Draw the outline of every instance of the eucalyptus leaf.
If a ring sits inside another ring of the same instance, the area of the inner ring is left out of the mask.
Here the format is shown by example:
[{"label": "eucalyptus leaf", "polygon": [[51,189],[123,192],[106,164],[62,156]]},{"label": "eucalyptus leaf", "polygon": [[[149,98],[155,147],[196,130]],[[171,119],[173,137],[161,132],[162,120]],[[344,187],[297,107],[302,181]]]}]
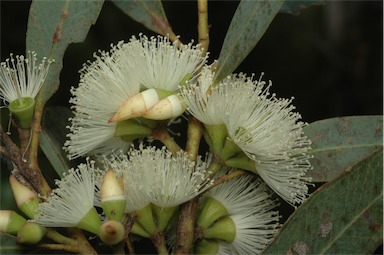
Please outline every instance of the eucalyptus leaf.
[{"label": "eucalyptus leaf", "polygon": [[284,225],[275,239],[262,254],[371,254],[382,242],[383,230],[382,226],[383,218],[383,151],[379,150],[349,169],[333,181],[322,186],[317,190],[295,211]]},{"label": "eucalyptus leaf", "polygon": [[282,5],[284,1],[282,0],[266,1],[242,0],[239,4],[233,17],[226,35],[218,60],[218,64],[215,76],[214,81],[220,81],[235,70],[255,46],[265,32]]},{"label": "eucalyptus leaf", "polygon": [[37,52],[39,58],[45,57],[56,60],[51,66],[44,85],[41,90],[37,99],[37,104],[44,104],[55,93],[59,86],[59,76],[62,69],[62,61],[65,51],[69,44],[83,41],[88,33],[90,26],[96,22],[103,4],[104,0],[81,0],[83,1],[72,0],[61,1],[50,0],[48,1],[33,1],[30,8],[27,31],[26,42],[27,50]]},{"label": "eucalyptus leaf", "polygon": [[333,179],[354,164],[378,149],[383,148],[383,116],[352,116],[348,117],[333,118],[314,122],[304,128],[304,132],[312,142],[312,149],[310,153],[315,157],[311,161],[313,170],[307,172],[307,176],[312,178],[313,182],[325,182]]},{"label": "eucalyptus leaf", "polygon": [[147,28],[157,33],[165,36],[172,30],[169,24],[162,4],[160,0],[140,0],[132,1],[112,0],[112,2],[126,14],[139,23],[143,25]]},{"label": "eucalyptus leaf", "polygon": [[0,233],[0,254],[23,254],[24,252],[25,246],[23,246],[17,243],[16,238],[17,237],[4,233]]},{"label": "eucalyptus leaf", "polygon": [[67,171],[71,166],[71,165],[65,153],[62,148],[66,139],[68,120],[72,115],[72,112],[68,109],[64,107],[49,107],[45,109],[43,120],[43,128],[40,134],[40,138],[39,140],[40,146],[49,161],[59,176],[63,178],[63,173]]},{"label": "eucalyptus leaf", "polygon": [[299,15],[302,10],[314,5],[323,5],[327,2],[324,0],[286,0],[282,6],[279,12],[282,13],[287,13],[295,15]]}]

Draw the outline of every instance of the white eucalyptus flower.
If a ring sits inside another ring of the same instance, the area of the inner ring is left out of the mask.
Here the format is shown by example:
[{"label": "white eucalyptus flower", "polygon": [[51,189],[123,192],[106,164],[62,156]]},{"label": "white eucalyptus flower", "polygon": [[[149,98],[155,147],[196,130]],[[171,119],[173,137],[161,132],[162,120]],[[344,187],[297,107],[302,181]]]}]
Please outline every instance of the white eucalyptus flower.
[{"label": "white eucalyptus flower", "polygon": [[[212,82],[212,74],[205,75],[206,69],[195,84],[187,85],[181,93],[187,106],[187,110],[204,124],[212,141],[208,141],[218,155],[231,167],[239,167],[234,164],[230,164],[230,157],[235,156],[227,153],[229,152],[238,153],[234,150],[223,150],[224,145],[232,143],[242,150],[254,163],[250,170],[258,173],[270,187],[285,200],[292,204],[300,203],[305,200],[308,192],[307,184],[309,180],[304,177],[305,173],[311,168],[309,161],[310,156],[306,154],[310,148],[310,142],[303,132],[303,128],[306,124],[300,121],[301,117],[299,113],[294,112],[295,107],[291,105],[292,99],[278,99],[275,94],[270,95],[269,90],[270,84],[266,87],[265,81],[254,81],[253,76],[248,77],[244,74],[232,75],[227,77],[215,86],[209,87]],[[223,140],[222,135],[227,135],[227,141]],[[224,134],[219,136],[219,130]],[[220,150],[225,151],[221,154]]]},{"label": "white eucalyptus flower", "polygon": [[34,221],[46,227],[78,227],[97,234],[101,225],[101,222],[98,214],[94,207],[95,185],[95,180],[97,175],[100,174],[100,170],[96,169],[93,161],[87,161],[87,164],[81,164],[75,169],[70,169],[68,173],[60,180],[56,180],[56,184],[58,188],[54,189],[45,202],[39,204],[36,215],[34,217]]},{"label": "white eucalyptus flower", "polygon": [[[218,254],[259,254],[274,237],[278,230],[279,226],[279,217],[278,212],[273,210],[277,206],[275,202],[271,200],[266,188],[266,184],[254,180],[253,176],[239,176],[224,183],[212,189],[204,195],[204,199],[212,198],[219,202],[226,208],[227,214],[216,220],[207,228],[206,233],[210,239],[216,240],[219,248]],[[209,205],[206,202],[203,207]],[[198,217],[205,217],[203,214]],[[208,212],[203,210],[200,212]]]},{"label": "white eucalyptus flower", "polygon": [[[211,184],[212,180],[207,177],[208,174],[206,170],[211,158],[209,157],[203,162],[200,157],[195,162],[191,162],[185,152],[180,152],[173,156],[166,148],[158,149],[152,147],[130,150],[129,157],[121,157],[120,162],[116,160],[112,162],[111,168],[116,169],[120,168],[124,177],[124,192],[127,192],[128,204],[140,204],[140,201],[148,201],[159,207],[165,208],[177,206],[195,197],[206,190]],[[128,199],[134,199],[136,197],[135,202],[131,203]]]},{"label": "white eucalyptus flower", "polygon": [[34,99],[40,90],[47,76],[50,64],[54,61],[43,58],[40,64],[37,64],[37,54],[34,52],[28,52],[28,57],[26,58],[21,55],[16,57],[16,62],[12,55],[4,62],[1,63],[0,70],[0,98],[9,103],[22,98],[32,98]]},{"label": "white eucalyptus flower", "polygon": [[28,55],[25,59],[23,55],[17,56],[15,60],[12,53],[6,61],[1,63],[0,68],[0,97],[8,107],[11,113],[15,115],[18,120],[21,128],[28,128],[33,119],[35,100],[34,100],[43,85],[48,74],[49,67],[53,61],[43,58],[40,64],[37,63],[37,54],[34,52],[28,52]]},{"label": "white eucalyptus flower", "polygon": [[[143,86],[149,89],[151,88],[160,89],[171,91],[177,91],[180,83],[187,74],[191,75],[192,81],[197,74],[199,70],[205,63],[207,56],[203,56],[203,53],[199,45],[193,46],[193,41],[188,44],[184,44],[179,48],[177,42],[171,43],[168,37],[158,36],[149,38],[141,34],[137,40],[134,36],[131,41],[136,40],[140,42],[143,48],[141,56],[134,59],[135,66],[137,66],[137,74],[140,78],[140,81]],[[130,46],[128,43],[126,47],[128,51]]]},{"label": "white eucalyptus flower", "polygon": [[129,51],[123,42],[119,42],[117,45],[112,47],[111,52],[100,52],[100,56],[95,54],[96,60],[88,65],[84,65],[81,71],[80,83],[78,88],[72,88],[71,91],[74,97],[70,100],[75,116],[71,119],[70,133],[67,135],[69,139],[65,144],[65,148],[69,154],[70,159],[76,158],[80,156],[100,154],[104,153],[109,154],[113,151],[121,149],[126,151],[129,147],[129,143],[125,141],[120,137],[116,137],[115,134],[117,123],[109,123],[108,121],[115,113],[127,98],[139,93],[140,85],[132,59],[141,51],[142,47],[138,42],[130,42]]}]

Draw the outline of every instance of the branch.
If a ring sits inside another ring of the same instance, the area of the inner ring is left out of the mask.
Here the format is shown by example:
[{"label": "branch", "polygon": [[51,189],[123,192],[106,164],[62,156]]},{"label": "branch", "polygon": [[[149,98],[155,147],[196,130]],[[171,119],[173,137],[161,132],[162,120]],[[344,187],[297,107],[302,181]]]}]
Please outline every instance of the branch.
[{"label": "branch", "polygon": [[209,36],[208,12],[208,4],[207,0],[198,0],[198,23],[199,43],[200,43],[203,50],[203,55],[205,55],[208,49],[210,41]]}]

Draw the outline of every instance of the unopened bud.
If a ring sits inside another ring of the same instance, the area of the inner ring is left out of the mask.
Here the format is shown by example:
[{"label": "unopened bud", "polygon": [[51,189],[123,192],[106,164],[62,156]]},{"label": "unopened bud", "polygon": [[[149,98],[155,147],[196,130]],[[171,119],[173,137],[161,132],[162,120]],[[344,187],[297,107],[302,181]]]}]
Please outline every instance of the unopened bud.
[{"label": "unopened bud", "polygon": [[101,204],[104,211],[109,220],[113,220],[120,221],[123,215],[125,208],[126,204],[126,200],[124,196],[123,191],[117,178],[115,174],[112,169],[109,169],[104,176],[102,185],[101,190]]},{"label": "unopened bud", "polygon": [[205,233],[204,238],[209,238],[207,239],[213,238],[220,239],[230,243],[235,239],[236,235],[236,228],[235,224],[231,218],[230,217],[226,217],[220,219],[213,224],[213,225],[209,227]]},{"label": "unopened bud", "polygon": [[23,224],[26,223],[26,219],[14,211],[10,210],[0,210],[0,232],[2,232],[10,234],[17,234],[17,233]]},{"label": "unopened bud", "polygon": [[172,92],[164,90],[156,89],[149,89],[137,94],[130,98],[125,101],[112,118],[110,118],[109,123],[123,120],[130,119],[142,116],[149,109],[161,99],[172,94]]},{"label": "unopened bud", "polygon": [[203,205],[196,222],[198,226],[200,226],[206,229],[213,223],[220,218],[226,215],[227,215],[227,211],[225,207],[222,203],[215,199],[210,197],[206,197],[203,203]]},{"label": "unopened bud", "polygon": [[44,236],[46,232],[46,228],[45,228],[38,224],[34,222],[27,222],[23,225],[22,225],[17,235],[17,242],[30,245],[36,244],[41,241]]},{"label": "unopened bud", "polygon": [[120,222],[113,220],[108,220],[102,224],[100,228],[100,232],[99,236],[102,241],[107,244],[112,245],[116,244],[122,241],[125,235],[125,231],[124,227]]},{"label": "unopened bud", "polygon": [[171,95],[161,100],[152,106],[143,116],[144,118],[156,120],[164,120],[174,118],[181,115],[185,110],[185,106],[182,100],[176,95]]},{"label": "unopened bud", "polygon": [[35,192],[31,190],[27,187],[21,183],[12,175],[10,175],[9,180],[18,208],[29,217],[33,218],[36,213],[36,210],[38,206],[39,202],[39,200]]}]

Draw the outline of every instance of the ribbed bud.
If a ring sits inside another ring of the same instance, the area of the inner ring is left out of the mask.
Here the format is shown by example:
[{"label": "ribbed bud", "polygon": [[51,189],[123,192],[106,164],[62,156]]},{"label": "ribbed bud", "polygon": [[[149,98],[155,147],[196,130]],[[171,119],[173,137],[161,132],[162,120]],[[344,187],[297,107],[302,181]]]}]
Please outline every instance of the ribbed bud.
[{"label": "ribbed bud", "polygon": [[207,229],[204,236],[206,238],[214,238],[223,240],[230,243],[235,239],[236,235],[236,226],[232,219],[230,217],[226,217],[217,221],[217,222]]},{"label": "ribbed bud", "polygon": [[17,234],[17,233],[23,224],[26,223],[26,219],[14,211],[10,210],[0,210],[0,232],[4,232],[10,234]]},{"label": "ribbed bud", "polygon": [[125,231],[124,227],[120,222],[113,220],[108,220],[101,225],[100,230],[99,236],[101,240],[105,243],[110,245],[114,245],[122,241],[125,235]]},{"label": "ribbed bud", "polygon": [[12,175],[10,175],[9,180],[11,187],[13,193],[18,207],[21,211],[27,215],[28,217],[33,218],[36,213],[36,210],[38,206],[39,202],[39,200],[35,192],[34,192],[27,187],[21,183]]},{"label": "ribbed bud", "polygon": [[210,255],[214,255],[218,254],[219,249],[219,245],[217,241],[213,239],[212,240],[208,240],[204,239],[195,243],[194,250],[195,254]]},{"label": "ribbed bud", "polygon": [[203,203],[203,205],[196,222],[198,226],[202,227],[206,229],[213,223],[220,218],[226,215],[227,215],[227,211],[225,207],[222,203],[215,199],[211,197],[206,197]]}]

